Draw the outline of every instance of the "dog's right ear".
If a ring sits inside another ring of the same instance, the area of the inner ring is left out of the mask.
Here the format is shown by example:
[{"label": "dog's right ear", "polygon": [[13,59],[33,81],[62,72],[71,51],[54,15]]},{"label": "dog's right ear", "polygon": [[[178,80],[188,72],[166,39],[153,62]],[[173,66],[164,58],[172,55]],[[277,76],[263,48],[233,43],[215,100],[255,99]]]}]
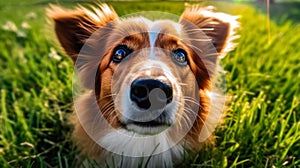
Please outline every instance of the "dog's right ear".
[{"label": "dog's right ear", "polygon": [[80,51],[85,42],[85,40],[89,38],[97,29],[105,25],[109,22],[115,20],[118,16],[114,10],[106,4],[101,4],[96,8],[92,8],[92,11],[80,6],[73,10],[67,10],[62,8],[58,6],[52,5],[47,9],[47,14],[50,18],[54,20],[55,27],[55,31],[58,39],[61,45],[69,56],[72,57],[74,64]]}]

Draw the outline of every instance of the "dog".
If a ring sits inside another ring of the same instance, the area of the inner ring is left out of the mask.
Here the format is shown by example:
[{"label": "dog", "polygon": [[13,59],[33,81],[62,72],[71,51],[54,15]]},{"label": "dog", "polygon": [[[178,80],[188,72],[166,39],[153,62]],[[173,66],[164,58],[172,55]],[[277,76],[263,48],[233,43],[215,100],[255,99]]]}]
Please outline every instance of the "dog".
[{"label": "dog", "polygon": [[72,120],[74,124],[73,137],[82,155],[90,160],[94,160],[97,166],[138,167],[171,167],[181,163],[186,152],[192,153],[200,150],[206,145],[214,144],[213,128],[221,119],[225,97],[215,90],[215,81],[218,71],[218,61],[237,45],[233,42],[237,37],[236,30],[239,26],[238,17],[223,13],[214,12],[212,7],[202,7],[198,5],[187,5],[178,21],[166,20],[151,20],[141,16],[119,17],[112,7],[102,3],[88,8],[79,6],[75,9],[69,10],[53,5],[48,10],[48,15],[54,22],[55,33],[60,44],[68,56],[73,60],[79,81],[85,90],[75,94],[74,106],[75,110]]}]

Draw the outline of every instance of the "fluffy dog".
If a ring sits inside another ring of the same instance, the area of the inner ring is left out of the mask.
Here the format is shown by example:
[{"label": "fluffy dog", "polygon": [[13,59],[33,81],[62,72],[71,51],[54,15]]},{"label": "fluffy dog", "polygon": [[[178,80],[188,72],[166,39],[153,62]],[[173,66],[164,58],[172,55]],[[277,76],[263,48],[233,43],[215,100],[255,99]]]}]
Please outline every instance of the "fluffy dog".
[{"label": "fluffy dog", "polygon": [[111,165],[123,167],[136,167],[140,166],[159,167],[171,167],[181,161],[185,151],[199,151],[206,144],[213,144],[214,138],[210,135],[220,118],[223,109],[224,97],[215,91],[214,82],[217,71],[218,60],[234,47],[232,40],[237,37],[234,31],[238,26],[237,17],[222,13],[214,13],[212,7],[203,8],[198,5],[188,5],[177,22],[169,20],[157,20],[153,21],[140,16],[120,18],[113,9],[106,4],[99,4],[90,9],[80,6],[73,10],[68,10],[52,5],[47,14],[54,20],[56,34],[60,44],[73,61],[81,83],[86,90],[82,93],[76,93],[74,102],[75,110],[73,121],[74,125],[73,137],[83,155],[90,159],[95,160],[98,166]]}]

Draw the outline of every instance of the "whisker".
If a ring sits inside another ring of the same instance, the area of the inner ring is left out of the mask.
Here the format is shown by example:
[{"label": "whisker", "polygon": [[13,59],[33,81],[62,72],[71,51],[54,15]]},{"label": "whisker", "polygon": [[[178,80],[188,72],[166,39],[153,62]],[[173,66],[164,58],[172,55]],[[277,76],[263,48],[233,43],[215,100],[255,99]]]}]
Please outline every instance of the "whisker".
[{"label": "whisker", "polygon": [[108,107],[110,104],[114,104],[114,102],[112,101],[108,101],[108,102],[100,106],[104,109],[106,108],[107,105]]},{"label": "whisker", "polygon": [[[180,113],[179,127],[179,128],[183,129],[181,128],[184,128],[184,126],[187,126],[188,128],[189,124],[188,119],[186,115],[185,116],[183,112],[181,115]],[[185,111],[186,110],[182,111],[185,112]]]},{"label": "whisker", "polygon": [[100,98],[102,99],[98,100],[100,101],[106,98],[115,96],[116,95],[118,94],[109,94],[107,95],[106,95]]},{"label": "whisker", "polygon": [[[188,128],[192,127],[194,120],[191,120],[191,117],[187,114],[190,114],[195,115],[193,110],[189,108],[187,108],[185,107],[183,111],[184,112],[180,114],[180,128],[184,128],[184,125],[187,129]],[[196,115],[198,115],[197,113]]]},{"label": "whisker", "polygon": [[187,101],[195,104],[199,106],[201,106],[199,102],[194,98],[188,96],[184,96],[183,99]]},{"label": "whisker", "polygon": [[188,86],[190,84],[179,82],[178,83],[179,85],[184,86]]},{"label": "whisker", "polygon": [[203,50],[200,49],[196,46],[191,44],[187,44],[192,48],[194,49],[192,50],[197,50],[201,53],[203,53]]},{"label": "whisker", "polygon": [[[188,117],[186,113],[188,112],[188,114],[192,113],[196,113],[193,110],[185,106],[184,110],[183,108],[183,113],[177,113],[176,116],[177,114],[176,118],[178,118],[178,120],[179,128],[183,128],[185,125],[188,129],[192,124],[191,122],[190,124],[190,120],[189,115]],[[177,102],[180,106],[184,106],[185,105],[181,102],[177,101]]]},{"label": "whisker", "polygon": [[186,38],[188,39],[184,39],[182,40],[187,40],[201,42],[211,42],[213,40],[211,39],[190,39]]},{"label": "whisker", "polygon": [[202,130],[204,128],[208,130],[209,130],[208,126],[205,121],[204,119],[203,121],[203,117],[202,119],[200,115],[197,115],[196,122],[198,117],[199,120],[200,118],[200,122],[201,121],[203,125]]},{"label": "whisker", "polygon": [[212,31],[215,29],[211,28],[196,28],[198,29],[193,29],[185,30],[185,32],[192,32],[201,30],[202,31]]}]

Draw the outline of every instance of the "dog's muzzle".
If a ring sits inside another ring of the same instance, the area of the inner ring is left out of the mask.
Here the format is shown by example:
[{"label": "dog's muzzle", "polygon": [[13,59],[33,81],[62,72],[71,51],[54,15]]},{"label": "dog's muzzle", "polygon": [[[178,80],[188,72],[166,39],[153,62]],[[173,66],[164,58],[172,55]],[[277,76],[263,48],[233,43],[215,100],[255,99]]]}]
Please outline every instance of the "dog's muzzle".
[{"label": "dog's muzzle", "polygon": [[137,79],[132,82],[130,89],[130,98],[139,108],[152,111],[153,110],[157,110],[165,108],[165,106],[171,102],[173,98],[173,91],[171,86],[167,83],[156,79],[143,78],[141,79]]}]

